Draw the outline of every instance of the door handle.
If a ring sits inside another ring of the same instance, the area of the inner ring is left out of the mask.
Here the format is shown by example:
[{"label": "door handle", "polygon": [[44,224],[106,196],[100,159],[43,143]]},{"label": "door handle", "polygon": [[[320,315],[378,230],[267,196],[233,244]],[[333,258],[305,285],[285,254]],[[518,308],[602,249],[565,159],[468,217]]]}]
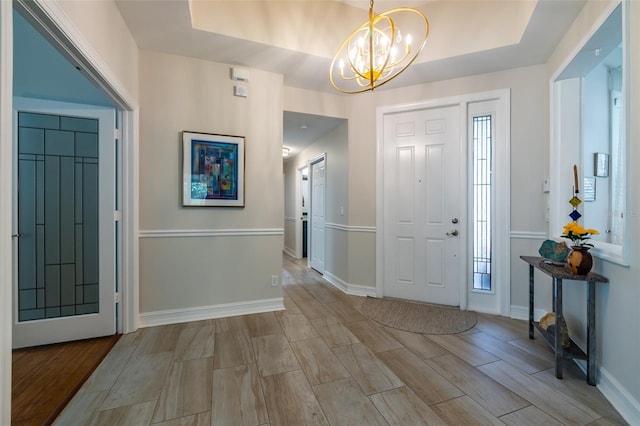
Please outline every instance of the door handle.
[{"label": "door handle", "polygon": [[456,230],[452,230],[451,232],[447,232],[446,235],[449,236],[456,236],[458,235],[458,231]]},{"label": "door handle", "polygon": [[14,234],[12,234],[12,238],[19,238],[20,236],[20,234],[18,233]]}]

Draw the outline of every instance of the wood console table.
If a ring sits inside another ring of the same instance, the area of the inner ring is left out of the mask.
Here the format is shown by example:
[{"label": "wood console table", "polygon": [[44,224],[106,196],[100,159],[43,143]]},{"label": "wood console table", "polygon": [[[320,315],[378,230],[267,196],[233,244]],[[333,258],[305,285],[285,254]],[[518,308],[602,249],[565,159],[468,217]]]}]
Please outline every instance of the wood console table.
[{"label": "wood console table", "polygon": [[[587,361],[587,382],[591,385],[596,385],[596,337],[595,316],[596,282],[609,282],[608,278],[592,272],[587,275],[575,275],[563,266],[558,266],[546,263],[542,257],[520,256],[520,258],[529,264],[529,338],[534,340],[534,327],[538,329],[553,349],[555,354],[555,372],[557,378],[562,379],[562,368],[563,358],[572,359],[583,359]],[[586,355],[571,339],[569,348],[563,348],[562,336],[563,331],[560,319],[562,315],[562,279],[588,282],[587,305],[587,351]],[[556,330],[554,335],[541,328],[538,323],[534,321],[534,268],[552,277],[553,281],[553,310],[555,314]]]}]

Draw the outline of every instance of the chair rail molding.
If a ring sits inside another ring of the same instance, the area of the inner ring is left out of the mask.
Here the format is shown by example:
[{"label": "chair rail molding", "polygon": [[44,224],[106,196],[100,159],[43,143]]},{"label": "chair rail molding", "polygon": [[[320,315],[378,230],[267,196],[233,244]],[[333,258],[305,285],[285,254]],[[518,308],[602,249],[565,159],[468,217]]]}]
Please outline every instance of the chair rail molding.
[{"label": "chair rail molding", "polygon": [[218,237],[241,236],[280,236],[284,235],[284,230],[281,228],[258,228],[254,229],[178,229],[156,230],[140,230],[138,234],[140,238],[173,238],[196,237]]},{"label": "chair rail molding", "polygon": [[339,230],[349,232],[372,233],[376,233],[376,226],[353,226],[334,223],[325,223],[325,228]]},{"label": "chair rail molding", "polygon": [[510,239],[525,239],[540,240],[544,240],[548,238],[547,233],[543,232],[521,231],[513,231],[513,229],[510,233]]}]

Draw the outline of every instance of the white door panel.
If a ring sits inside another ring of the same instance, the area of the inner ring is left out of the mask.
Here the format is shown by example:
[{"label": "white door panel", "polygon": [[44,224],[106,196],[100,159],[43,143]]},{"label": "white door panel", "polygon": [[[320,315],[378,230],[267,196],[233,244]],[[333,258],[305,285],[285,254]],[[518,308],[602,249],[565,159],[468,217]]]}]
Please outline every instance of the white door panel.
[{"label": "white door panel", "polygon": [[448,234],[456,227],[450,221],[461,216],[458,198],[460,191],[459,165],[460,161],[459,106],[445,107],[384,115],[384,230],[384,296],[457,306],[459,304],[459,268],[460,238]]},{"label": "white door panel", "polygon": [[311,204],[311,243],[310,266],[319,272],[324,274],[325,266],[325,194],[326,172],[326,166],[324,158],[319,159],[321,160],[311,163],[311,185],[312,189]]}]

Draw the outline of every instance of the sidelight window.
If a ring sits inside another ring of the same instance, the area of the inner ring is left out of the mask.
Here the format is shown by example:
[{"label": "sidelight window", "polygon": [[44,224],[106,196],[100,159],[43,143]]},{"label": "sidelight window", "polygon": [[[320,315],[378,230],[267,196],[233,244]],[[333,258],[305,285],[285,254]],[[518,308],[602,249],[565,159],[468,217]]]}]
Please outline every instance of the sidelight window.
[{"label": "sidelight window", "polygon": [[472,163],[473,213],[473,290],[492,291],[491,273],[492,269],[492,254],[491,245],[492,241],[491,226],[492,184],[492,146],[493,142],[492,121],[492,115],[473,116],[472,123],[472,137],[473,159]]}]

